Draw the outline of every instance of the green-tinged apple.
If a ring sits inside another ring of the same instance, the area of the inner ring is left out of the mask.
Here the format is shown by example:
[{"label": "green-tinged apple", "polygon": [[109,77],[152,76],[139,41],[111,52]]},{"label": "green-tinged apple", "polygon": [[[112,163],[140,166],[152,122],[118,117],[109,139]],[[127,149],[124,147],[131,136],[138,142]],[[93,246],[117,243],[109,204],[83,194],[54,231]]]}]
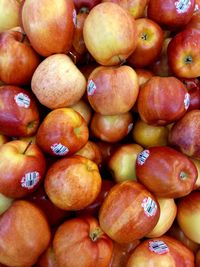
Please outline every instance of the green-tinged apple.
[{"label": "green-tinged apple", "polygon": [[183,116],[186,112],[189,106],[190,101],[190,97],[188,92],[184,84],[178,79],[174,77],[164,77],[154,76],[148,80],[144,85],[140,91],[137,100],[137,106],[139,115],[142,120],[148,124],[157,125],[166,125],[177,120]]},{"label": "green-tinged apple", "polygon": [[113,248],[113,243],[111,239],[106,235],[100,227],[98,220],[93,217],[89,216],[84,217],[76,218],[66,221],[58,227],[58,228],[53,239],[53,247],[55,254],[56,259],[58,266],[67,267],[78,267],[76,266],[92,267],[96,266],[101,267],[109,267],[112,256]]},{"label": "green-tinged apple", "polygon": [[24,34],[19,31],[9,31],[1,32],[0,35],[0,80],[6,84],[13,85],[20,85],[18,86],[29,84],[31,80],[33,74],[35,70],[39,64],[41,60],[39,56],[28,43],[24,42]]},{"label": "green-tinged apple", "polygon": [[130,143],[126,144],[122,144],[120,145],[113,151],[107,164],[109,170],[115,182],[120,182],[128,180],[137,180],[135,169],[135,167],[137,156],[143,149],[144,148],[135,143]]},{"label": "green-tinged apple", "polygon": [[129,55],[133,52],[136,47],[137,41],[137,34],[135,22],[133,17],[128,12],[118,5],[114,3],[108,2],[106,3],[101,3],[92,8],[87,17],[84,24],[83,31],[83,35],[86,47],[90,53],[99,64],[104,65],[118,65],[125,61]]},{"label": "green-tinged apple", "polygon": [[29,194],[35,190],[39,185],[42,180],[46,170],[46,160],[43,153],[40,149],[36,144],[32,144],[21,140],[13,140],[3,144],[0,148],[0,178],[0,192],[6,196],[12,198],[18,198],[23,197]]},{"label": "green-tinged apple", "polygon": [[155,22],[154,21],[147,18],[141,18],[136,20],[136,27],[138,34],[138,39],[136,48],[133,52],[128,58],[127,60],[128,64],[134,67],[135,68],[142,68],[146,67],[150,65],[157,59],[161,52],[164,39],[164,34],[162,28]]},{"label": "green-tinged apple", "polygon": [[9,85],[2,85],[0,88],[0,133],[10,137],[14,137],[31,136],[35,134],[38,128],[40,120],[39,106],[37,100],[34,96],[30,91],[26,90],[21,87]]},{"label": "green-tinged apple", "polygon": [[13,201],[13,199],[5,196],[6,195],[4,195],[0,193],[0,215],[2,215],[11,205]]},{"label": "green-tinged apple", "polygon": [[120,66],[100,66],[94,69],[89,76],[87,84],[87,94],[88,100],[93,109],[97,112],[103,115],[116,115],[124,113],[130,111],[136,101],[138,95],[139,89],[139,85],[137,75],[133,68],[126,65]]},{"label": "green-tinged apple", "polygon": [[107,235],[111,237],[112,240],[119,243],[130,243],[134,241],[142,238],[154,228],[158,221],[160,214],[160,210],[159,205],[154,195],[149,192],[143,185],[135,181],[124,181],[113,186],[109,192],[100,209],[99,218],[100,226]]},{"label": "green-tinged apple", "polygon": [[49,226],[45,216],[40,209],[35,206],[27,201],[23,200],[15,200],[7,211],[1,215],[0,220],[0,263],[4,264],[7,266],[14,267],[18,266],[23,267],[31,266],[35,264],[38,258],[43,252],[47,248],[51,238],[51,234]]},{"label": "green-tinged apple", "polygon": [[98,113],[94,113],[94,114],[91,121],[90,128],[91,134],[95,137],[103,141],[109,142],[114,143],[112,142],[117,142],[121,140],[127,136],[129,134],[133,127],[133,116],[131,112],[126,112],[126,113],[115,115],[110,116],[108,115],[102,115]]},{"label": "green-tinged apple", "polygon": [[189,22],[193,14],[195,6],[195,0],[168,0],[167,2],[162,0],[150,0],[147,9],[147,16],[162,26],[162,28],[168,29],[171,30],[175,30],[179,29],[185,25]]},{"label": "green-tinged apple", "polygon": [[145,122],[140,119],[138,119],[135,123],[133,127],[133,129],[131,133],[132,136],[134,141],[138,144],[145,148],[153,146],[164,146],[168,144],[168,137],[169,129],[165,126],[160,125],[156,126],[155,125],[151,125]]},{"label": "green-tinged apple", "polygon": [[200,76],[200,31],[196,29],[192,28],[190,28],[179,32],[173,37],[169,44],[167,49],[168,63],[170,68],[172,72],[176,77],[185,78],[195,78],[199,76]]},{"label": "green-tinged apple", "polygon": [[169,145],[175,148],[188,156],[200,159],[200,142],[199,138],[200,124],[200,112],[199,108],[194,110],[188,111],[183,117],[173,124],[172,128],[170,129],[168,138],[169,140]]},{"label": "green-tinged apple", "polygon": [[87,143],[89,136],[89,130],[87,125],[83,117],[77,112],[71,108],[59,108],[53,110],[49,112],[41,123],[38,129],[36,136],[36,143],[41,147],[44,152],[54,156],[61,156],[70,155],[77,152],[79,150]]},{"label": "green-tinged apple", "polygon": [[194,261],[195,260],[194,253],[186,247],[179,241],[174,238],[165,235],[158,238],[152,239],[147,239],[140,243],[135,249],[132,253],[127,263],[126,267],[155,267],[159,266],[160,267],[168,267],[166,266],[175,267],[182,266],[193,267],[195,266]]},{"label": "green-tinged apple", "polygon": [[73,62],[70,57],[64,54],[54,54],[44,59],[38,66],[33,74],[31,82],[31,87],[33,92],[36,96],[40,103],[49,108],[53,109],[70,106],[78,102],[82,97],[86,89],[86,80],[84,76]]},{"label": "green-tinged apple", "polygon": [[186,196],[178,199],[177,206],[177,221],[181,229],[186,236],[193,241],[199,244],[200,244],[200,234],[199,230],[200,214],[200,191],[194,191],[192,192]]},{"label": "green-tinged apple", "polygon": [[88,206],[95,200],[99,193],[101,189],[101,176],[97,165],[92,161],[82,156],[77,155],[69,157],[65,157],[58,160],[50,166],[45,177],[44,184],[45,190],[48,196],[55,206],[65,210],[77,210],[82,209]]},{"label": "green-tinged apple", "polygon": [[0,32],[11,29],[12,28],[20,25],[20,17],[19,13],[20,7],[19,1],[15,0],[1,0],[0,3]]},{"label": "green-tinged apple", "polygon": [[197,178],[198,174],[197,169],[195,165],[191,159],[182,153],[170,147],[166,146],[158,146],[154,147],[149,147],[148,149],[144,149],[140,154],[139,152],[136,163],[136,174],[138,181],[142,183],[147,189],[153,193],[158,197],[163,198],[176,198],[185,196],[189,194],[194,188]]},{"label": "green-tinged apple", "polygon": [[26,0],[23,4],[21,13],[21,17],[23,28],[29,39],[31,44],[35,50],[42,56],[47,57],[53,54],[58,53],[67,53],[72,45],[73,37],[76,21],[76,13],[74,5],[73,0],[52,0],[50,5],[48,0]]},{"label": "green-tinged apple", "polygon": [[80,114],[85,120],[88,126],[90,122],[92,117],[92,109],[88,102],[87,102],[83,99],[82,99],[76,103],[74,105],[68,106],[72,108],[79,113],[80,113]]}]

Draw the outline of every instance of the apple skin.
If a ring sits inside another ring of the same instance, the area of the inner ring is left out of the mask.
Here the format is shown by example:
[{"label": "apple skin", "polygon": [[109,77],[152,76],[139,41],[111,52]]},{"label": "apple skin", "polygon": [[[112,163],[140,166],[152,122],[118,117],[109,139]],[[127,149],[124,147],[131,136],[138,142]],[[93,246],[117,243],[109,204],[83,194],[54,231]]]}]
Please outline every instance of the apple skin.
[{"label": "apple skin", "polygon": [[5,143],[12,140],[11,139],[11,138],[5,135],[1,134],[0,135],[0,146]]},{"label": "apple skin", "polygon": [[34,51],[32,47],[23,41],[24,37],[24,33],[17,31],[13,31],[9,31],[1,32],[0,35],[0,80],[6,84],[13,85],[25,85],[30,83],[33,74],[35,70],[39,64],[41,60],[38,54]]},{"label": "apple skin", "polygon": [[[127,263],[126,267],[137,267],[141,266],[146,267],[150,267],[148,266],[154,267],[161,266],[159,267],[171,266],[175,267],[176,266],[181,266],[194,267],[194,256],[193,252],[186,247],[179,241],[174,238],[165,235],[158,238],[152,239],[147,239],[140,243],[135,249],[132,253]],[[151,248],[155,245],[155,249]],[[156,244],[159,242],[160,246]]]},{"label": "apple skin", "polygon": [[142,183],[148,190],[158,197],[165,198],[175,198],[182,197],[190,193],[194,188],[197,178],[198,174],[197,169],[195,165],[189,157],[178,151],[170,147],[166,146],[159,146],[155,147],[150,147],[144,150],[140,153],[138,155],[136,163],[136,174],[138,181]]},{"label": "apple skin", "polygon": [[0,263],[10,266],[17,266],[24,267],[31,266],[35,264],[38,258],[48,246],[51,236],[50,228],[44,215],[41,210],[32,204],[27,201],[23,200],[15,200],[10,207],[0,218]]},{"label": "apple skin", "polygon": [[193,14],[195,5],[195,0],[187,1],[182,1],[170,0],[166,2],[161,0],[150,0],[147,9],[147,14],[148,18],[152,19],[164,28],[167,29],[172,30],[176,30],[185,25],[189,22]]},{"label": "apple skin", "polygon": [[[42,152],[37,145],[33,144],[20,140],[13,140],[8,142],[0,147],[0,158],[1,162],[0,169],[0,177],[1,175],[0,184],[0,192],[6,196],[12,198],[18,198],[23,197],[29,194],[35,190],[39,185],[45,173],[46,169],[46,160]],[[7,170],[5,173],[5,168]]]},{"label": "apple skin", "polygon": [[99,225],[98,220],[93,217],[89,216],[84,217],[76,218],[68,220],[59,226],[55,234],[53,241],[53,247],[58,265],[64,267],[71,267],[84,266],[91,267],[95,266],[104,267],[108,267],[110,263],[112,257],[113,247],[113,243],[111,239],[103,232]]},{"label": "apple skin", "polygon": [[196,109],[194,110],[188,111],[183,117],[173,124],[172,128],[170,129],[168,138],[169,142],[169,145],[189,156],[195,158],[200,159],[200,143],[199,139],[200,121],[200,110]]},{"label": "apple skin", "polygon": [[136,20],[136,26],[138,34],[138,40],[136,49],[133,52],[128,58],[127,63],[128,61],[128,64],[136,68],[142,68],[146,67],[150,65],[157,59],[161,52],[164,39],[164,36],[162,28],[155,22],[154,21],[147,18],[141,18]]},{"label": "apple skin", "polygon": [[197,30],[192,28],[190,28],[179,32],[173,37],[169,44],[167,48],[168,63],[170,68],[172,72],[176,77],[185,78],[195,78],[199,76],[200,76],[200,59],[199,55],[200,45],[200,31]]},{"label": "apple skin", "polygon": [[[187,90],[184,84],[178,79],[174,77],[164,77],[154,76],[147,81],[139,92],[137,103],[138,112],[141,118],[145,123],[153,125],[166,125],[177,120],[183,116],[186,112],[189,106],[189,95]],[[178,90],[174,90],[175,87]]]},{"label": "apple skin", "polygon": [[88,126],[90,122],[93,114],[92,109],[88,102],[82,98],[82,99],[73,105],[70,106],[68,106],[72,108],[79,113],[80,113],[80,114],[85,120]]},{"label": "apple skin", "polygon": [[87,84],[87,97],[90,104],[93,109],[97,112],[103,115],[116,115],[124,113],[130,111],[136,101],[138,95],[139,89],[138,79],[136,73],[132,67],[125,65],[120,66],[100,66],[94,69],[89,76]]},{"label": "apple skin", "polygon": [[94,6],[95,6],[101,2],[101,0],[73,0],[75,7],[78,11],[79,13],[80,9],[85,8],[87,8],[89,12]]},{"label": "apple skin", "polygon": [[45,190],[49,198],[53,203],[58,208],[71,211],[72,210],[77,210],[82,209],[88,206],[95,200],[99,193],[101,189],[101,176],[99,172],[98,166],[92,161],[86,158],[81,156],[75,155],[76,156],[66,157],[58,160],[49,168],[45,177],[44,184]]},{"label": "apple skin", "polygon": [[189,22],[187,23],[183,29],[194,28],[198,30],[200,30],[200,10],[199,10],[195,12],[194,13],[191,18]]},{"label": "apple skin", "polygon": [[198,267],[200,267],[200,249],[199,249],[196,254],[195,262],[195,266]]},{"label": "apple skin", "polygon": [[100,226],[105,233],[113,240],[118,243],[130,243],[134,241],[142,238],[153,229],[158,221],[160,214],[160,210],[159,205],[155,197],[141,184],[135,181],[123,181],[125,182],[118,183],[112,187],[104,201],[100,209],[99,216],[99,220]]},{"label": "apple skin", "polygon": [[52,241],[51,243],[48,247],[40,256],[37,261],[35,265],[35,267],[58,267],[56,260],[55,255],[52,244]]},{"label": "apple skin", "polygon": [[[93,57],[99,64],[109,66],[118,65],[122,63],[133,52],[136,47],[137,41],[137,35],[135,23],[134,19],[128,12],[118,5],[114,3],[106,2],[108,3],[101,3],[92,8],[87,17],[84,24],[83,31],[83,35],[86,46],[89,52]],[[105,31],[104,29],[109,29],[109,31]]]},{"label": "apple skin", "polygon": [[37,130],[39,125],[40,119],[39,107],[37,101],[34,96],[31,92],[20,87],[9,85],[2,85],[0,88],[0,97],[1,101],[0,112],[0,133],[5,135],[9,137],[15,137],[30,136],[35,134]]},{"label": "apple skin", "polygon": [[38,144],[45,153],[55,156],[60,156],[71,155],[75,153],[83,147],[88,141],[89,133],[88,127],[85,121],[81,115],[77,112],[71,108],[59,108],[53,110],[49,112],[41,123],[38,129],[36,136],[36,144]]},{"label": "apple skin", "polygon": [[0,32],[2,32],[6,30],[8,30],[14,27],[19,26],[20,22],[19,14],[20,6],[19,2],[16,0],[11,0],[9,1],[5,0],[1,0],[0,5],[0,12],[1,16],[0,21]]},{"label": "apple skin", "polygon": [[23,4],[21,13],[21,17],[23,28],[29,39],[31,44],[36,52],[42,56],[47,57],[53,54],[58,53],[67,53],[72,45],[74,31],[75,27],[75,23],[76,13],[74,5],[73,0],[52,0],[50,6],[48,0],[26,0]]},{"label": "apple skin", "polygon": [[11,205],[13,201],[13,199],[5,196],[6,195],[4,195],[0,193],[0,215],[2,215]]}]

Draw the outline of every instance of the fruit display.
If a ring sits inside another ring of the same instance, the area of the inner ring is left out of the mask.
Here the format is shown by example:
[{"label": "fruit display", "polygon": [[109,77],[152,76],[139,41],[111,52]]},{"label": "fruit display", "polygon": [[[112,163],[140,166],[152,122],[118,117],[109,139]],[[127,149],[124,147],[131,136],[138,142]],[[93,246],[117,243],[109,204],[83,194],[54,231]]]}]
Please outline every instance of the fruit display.
[{"label": "fruit display", "polygon": [[4,0],[0,0],[0,267],[200,267],[200,90],[200,0]]}]

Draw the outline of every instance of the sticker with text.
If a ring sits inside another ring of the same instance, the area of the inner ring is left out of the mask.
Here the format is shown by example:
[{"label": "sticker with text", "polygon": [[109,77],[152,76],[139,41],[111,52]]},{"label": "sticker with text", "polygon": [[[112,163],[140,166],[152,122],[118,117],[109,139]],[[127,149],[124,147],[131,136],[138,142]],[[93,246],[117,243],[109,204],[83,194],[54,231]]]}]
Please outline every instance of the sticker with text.
[{"label": "sticker with text", "polygon": [[30,189],[34,188],[35,185],[39,182],[39,178],[40,178],[39,172],[35,171],[31,172],[29,172],[25,174],[26,175],[22,177],[21,182],[21,186],[25,188]]},{"label": "sticker with text", "polygon": [[157,205],[155,201],[149,197],[148,197],[144,198],[144,199],[142,203],[142,206],[146,215],[149,217],[151,217],[155,215],[157,210]]},{"label": "sticker with text", "polygon": [[189,8],[191,4],[191,1],[189,0],[178,0],[180,1],[175,1],[175,6],[178,13],[183,13],[187,12],[187,11]]},{"label": "sticker with text", "polygon": [[94,82],[92,81],[94,80],[90,80],[87,86],[87,89],[88,95],[93,95],[96,89],[96,86]]},{"label": "sticker with text", "polygon": [[30,99],[27,95],[23,93],[20,93],[16,95],[15,94],[14,99],[16,103],[19,107],[29,108],[30,104]]},{"label": "sticker with text", "polygon": [[161,255],[166,253],[169,252],[169,249],[167,245],[161,240],[152,240],[154,241],[149,241],[149,250],[157,254]]},{"label": "sticker with text", "polygon": [[52,145],[51,144],[51,149],[55,155],[57,155],[61,156],[66,155],[69,151],[69,149],[65,146],[60,143],[56,143]]},{"label": "sticker with text", "polygon": [[146,149],[144,150],[138,154],[137,158],[137,162],[139,165],[143,165],[148,157],[149,157],[150,151]]},{"label": "sticker with text", "polygon": [[184,100],[184,104],[186,111],[189,107],[190,103],[190,95],[191,94],[187,93],[186,92]]}]

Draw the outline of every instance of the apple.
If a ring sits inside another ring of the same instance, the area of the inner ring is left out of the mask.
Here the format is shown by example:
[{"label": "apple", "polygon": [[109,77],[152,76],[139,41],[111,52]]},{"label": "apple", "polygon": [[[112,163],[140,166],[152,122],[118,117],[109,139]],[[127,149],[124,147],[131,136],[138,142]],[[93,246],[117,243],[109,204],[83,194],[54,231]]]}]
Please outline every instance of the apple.
[{"label": "apple", "polygon": [[1,134],[0,135],[0,146],[7,142],[11,140],[11,138],[5,135]]},{"label": "apple", "polygon": [[200,159],[200,143],[199,139],[200,121],[200,110],[198,109],[194,109],[196,110],[191,110],[186,113],[183,117],[173,124],[172,128],[169,132],[168,141],[169,139],[169,145],[175,148],[188,156]]},{"label": "apple", "polygon": [[118,65],[125,61],[131,53],[135,50],[137,42],[137,35],[135,22],[133,17],[128,12],[118,5],[110,2],[101,3],[93,7],[90,11],[85,21],[83,29],[83,35],[86,46],[89,52],[99,64],[109,66],[114,65]]},{"label": "apple", "polygon": [[199,249],[196,254],[195,261],[195,266],[198,267],[200,266],[200,249]]},{"label": "apple", "polygon": [[78,102],[82,97],[86,89],[86,80],[84,76],[73,62],[70,57],[64,54],[54,54],[44,59],[38,66],[33,74],[31,82],[31,87],[33,92],[41,104],[45,106],[50,109],[53,109],[70,106]]},{"label": "apple", "polygon": [[29,39],[31,44],[36,52],[42,56],[47,57],[53,54],[58,53],[67,53],[72,45],[75,26],[76,20],[76,13],[74,5],[73,0],[52,0],[50,5],[48,0],[25,0],[23,4],[21,12],[21,17],[23,28]]},{"label": "apple", "polygon": [[131,110],[136,101],[139,91],[139,87],[137,75],[132,67],[125,65],[120,66],[100,66],[94,69],[89,76],[87,83],[87,94],[88,100],[92,108],[97,112],[103,115],[116,115],[120,114],[125,113]]},{"label": "apple", "polygon": [[200,87],[198,88],[193,88],[189,90],[190,98],[190,104],[188,110],[188,111],[191,110],[196,109],[200,109]]},{"label": "apple", "polygon": [[86,101],[82,98],[81,100],[80,100],[76,103],[70,106],[68,106],[72,108],[76,111],[84,118],[88,126],[90,122],[92,117],[92,109],[88,102]]},{"label": "apple", "polygon": [[190,28],[179,32],[173,37],[169,44],[167,49],[168,61],[169,66],[172,72],[176,77],[185,78],[195,78],[199,76],[200,76],[200,72],[199,68],[200,64],[199,52],[200,46],[200,31],[197,30],[192,28]]},{"label": "apple", "polygon": [[57,264],[54,251],[53,249],[52,242],[51,242],[47,249],[40,255],[35,265],[35,267],[57,267]]},{"label": "apple", "polygon": [[191,159],[195,165],[197,169],[198,173],[198,176],[194,187],[195,191],[196,189],[200,189],[200,160],[199,159],[191,158]]},{"label": "apple", "polygon": [[20,6],[19,2],[16,0],[8,0],[10,1],[5,0],[1,0],[0,3],[0,32],[2,32],[16,26],[19,26],[20,22],[19,14]]},{"label": "apple", "polygon": [[24,33],[17,31],[13,31],[9,31],[1,32],[0,35],[0,80],[7,84],[12,85],[22,85],[29,84],[32,76],[35,70],[39,64],[41,60],[38,54],[34,51],[32,47],[25,42],[24,41]]},{"label": "apple", "polygon": [[[186,112],[189,106],[190,97],[188,92],[184,84],[178,79],[174,77],[164,77],[154,76],[147,81],[139,92],[137,103],[138,112],[141,118],[145,123],[153,125],[166,125],[177,120],[183,116]],[[176,88],[176,90],[173,89]]]},{"label": "apple", "polygon": [[89,135],[88,127],[85,121],[81,115],[77,112],[71,108],[59,108],[53,110],[49,112],[39,126],[38,130],[36,134],[36,144],[38,144],[45,153],[55,156],[61,156],[70,155],[77,152],[79,150],[87,143]]},{"label": "apple", "polygon": [[112,153],[107,164],[109,172],[110,172],[115,182],[120,182],[128,180],[137,180],[136,174],[135,167],[137,156],[143,149],[143,147],[135,143],[129,143],[127,144],[122,144],[117,147]]},{"label": "apple", "polygon": [[199,5],[197,12],[196,10],[195,12],[192,16],[190,20],[185,26],[183,29],[194,28],[198,30],[200,30],[200,2]]},{"label": "apple", "polygon": [[93,116],[91,121],[90,128],[91,135],[99,139],[99,140],[113,143],[114,142],[118,142],[125,138],[130,132],[132,130],[133,124],[133,116],[131,112],[128,112],[121,114],[109,116],[110,115],[102,115],[98,113],[95,112]]},{"label": "apple", "polygon": [[186,247],[179,241],[174,238],[165,235],[158,238],[152,239],[147,239],[140,243],[133,251],[125,267],[132,267],[141,266],[145,267],[152,266],[150,267],[163,266],[183,266],[194,267],[194,254],[191,250]]},{"label": "apple", "polygon": [[105,267],[109,266],[112,257],[113,247],[113,243],[111,239],[103,232],[99,225],[98,220],[93,217],[89,216],[84,217],[76,218],[66,221],[58,227],[53,240],[53,247],[55,254],[56,260],[59,266],[66,267],[71,266],[69,267],[85,266],[92,267],[94,266]]},{"label": "apple", "polygon": [[0,133],[9,137],[15,137],[30,136],[35,134],[38,128],[40,121],[40,116],[38,103],[33,94],[29,91],[17,86],[7,85],[2,85],[0,88],[0,97],[1,101],[0,110]]},{"label": "apple", "polygon": [[150,65],[157,59],[161,52],[164,39],[164,36],[162,28],[155,22],[154,21],[147,18],[141,18],[136,20],[136,27],[138,34],[138,39],[136,48],[133,52],[128,58],[127,60],[128,64],[136,68],[142,68],[146,67]]},{"label": "apple", "polygon": [[142,183],[146,188],[158,197],[165,198],[176,198],[185,196],[189,194],[194,188],[197,178],[198,174],[197,169],[195,165],[191,159],[182,153],[170,147],[166,146],[158,146],[156,147],[149,147],[148,149],[144,149],[140,154],[139,152],[136,163],[136,174],[138,181]]},{"label": "apple", "polygon": [[95,143],[99,148],[101,152],[102,158],[101,167],[100,165],[101,170],[106,171],[107,167],[107,163],[112,153],[115,149],[116,148],[117,148],[119,144],[120,143],[116,142],[117,143],[113,142],[114,143],[105,141],[100,140],[96,139],[98,140],[95,140]]},{"label": "apple", "polygon": [[4,195],[0,193],[0,215],[2,215],[11,205],[13,201],[13,199],[5,196],[6,195]]},{"label": "apple", "polygon": [[186,196],[179,199],[178,198],[177,207],[177,221],[181,229],[186,236],[193,241],[199,244],[200,244],[200,240],[199,225],[200,217],[199,206],[200,200],[199,202],[200,196],[200,191],[194,191],[192,192]]},{"label": "apple", "polygon": [[95,6],[101,2],[101,0],[73,0],[75,7],[78,11],[79,12],[84,9],[84,10],[87,9],[88,11],[88,12]]},{"label": "apple", "polygon": [[150,70],[143,68],[134,68],[135,71],[137,75],[139,84],[139,87],[143,87],[141,86],[146,83],[150,78],[154,76],[154,73]]},{"label": "apple", "polygon": [[27,201],[23,200],[15,200],[6,212],[1,215],[0,220],[0,263],[4,264],[7,266],[17,266],[24,267],[31,266],[35,264],[38,258],[48,246],[51,236],[50,228],[44,215],[41,210],[32,204]]},{"label": "apple", "polygon": [[185,25],[189,22],[193,14],[195,6],[195,0],[189,0],[191,1],[183,0],[168,0],[166,5],[166,2],[161,0],[150,0],[147,9],[147,16],[162,26],[162,28],[163,28],[171,30],[176,30]]},{"label": "apple", "polygon": [[64,157],[58,160],[53,164],[49,168],[45,177],[44,183],[45,191],[49,198],[55,206],[61,209],[68,210],[77,210],[82,209],[88,206],[95,200],[99,193],[101,189],[101,176],[99,172],[98,166],[92,161],[82,156],[75,155],[70,157]]},{"label": "apple", "polygon": [[113,240],[118,243],[130,243],[142,238],[154,228],[158,221],[160,214],[160,210],[159,205],[154,195],[149,192],[143,185],[135,181],[123,181],[125,182],[118,183],[112,187],[104,201],[100,209],[99,216],[99,220],[100,226],[105,233]]}]

